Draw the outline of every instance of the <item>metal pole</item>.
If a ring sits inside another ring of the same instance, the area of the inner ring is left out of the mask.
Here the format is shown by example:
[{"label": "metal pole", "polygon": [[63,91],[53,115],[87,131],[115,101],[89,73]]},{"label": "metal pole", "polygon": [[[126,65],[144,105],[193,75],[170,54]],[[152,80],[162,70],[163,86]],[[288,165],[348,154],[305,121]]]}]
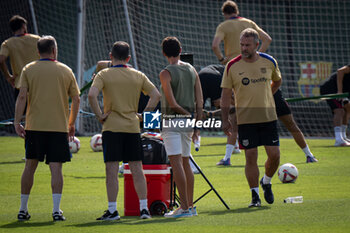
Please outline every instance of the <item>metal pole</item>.
[{"label": "metal pole", "polygon": [[[84,49],[83,51],[84,46],[83,29],[84,23],[83,23],[85,7],[84,6],[84,0],[77,0],[77,49],[77,56],[76,75],[76,79],[79,86],[81,86],[82,72],[82,61],[83,55]],[[76,125],[77,131],[79,131],[81,127],[80,126],[80,118],[78,117],[76,121]]]},{"label": "metal pole", "polygon": [[131,25],[128,12],[127,4],[126,0],[123,0],[124,13],[125,13],[126,20],[128,31],[130,41],[131,51],[131,55],[133,59],[134,67],[136,69],[138,69],[136,54],[135,49],[133,37],[131,27]]},{"label": "metal pole", "polygon": [[38,30],[35,14],[32,0],[28,0],[29,5],[31,13],[33,24],[34,32],[37,36],[39,34],[38,31]]}]

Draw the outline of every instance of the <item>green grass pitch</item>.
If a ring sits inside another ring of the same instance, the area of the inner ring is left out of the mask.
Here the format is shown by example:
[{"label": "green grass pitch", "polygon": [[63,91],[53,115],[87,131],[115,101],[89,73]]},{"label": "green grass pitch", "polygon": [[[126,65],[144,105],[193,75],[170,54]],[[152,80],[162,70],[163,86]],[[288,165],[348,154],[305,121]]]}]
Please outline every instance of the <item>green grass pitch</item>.
[{"label": "green grass pitch", "polygon": [[[81,149],[73,158],[72,162],[65,164],[63,168],[64,176],[64,187],[61,208],[64,212],[67,221],[53,223],[51,218],[52,202],[50,183],[50,174],[48,166],[42,162],[38,167],[29,201],[29,211],[32,216],[29,222],[17,222],[16,218],[20,201],[20,179],[24,166],[24,141],[18,137],[0,137],[0,232],[50,232],[146,232],[218,232],[328,232],[350,232],[350,148],[333,148],[333,140],[321,139],[309,139],[308,143],[313,153],[320,161],[315,164],[306,164],[304,155],[292,139],[281,139],[281,164],[289,162],[297,166],[300,175],[295,184],[282,184],[276,174],[272,181],[275,198],[275,203],[271,205],[267,204],[262,198],[262,207],[250,209],[246,208],[252,199],[244,174],[244,167],[245,161],[243,153],[232,156],[230,167],[218,167],[214,164],[222,158],[225,148],[225,137],[202,137],[202,145],[199,152],[193,152],[194,158],[210,181],[231,209],[227,210],[217,197],[213,191],[196,203],[199,216],[185,219],[167,219],[163,217],[154,217],[149,220],[141,220],[137,217],[124,217],[123,194],[123,177],[120,175],[120,185],[118,201],[118,209],[122,217],[120,221],[110,222],[98,222],[94,219],[100,216],[107,207],[104,165],[101,152],[94,152],[90,149],[88,137],[81,137]],[[200,174],[195,176],[195,199],[210,189]],[[284,204],[283,200],[288,196],[304,196],[304,202],[300,204]],[[262,147],[259,151],[260,177],[263,173],[266,155]],[[263,194],[261,187],[259,192]]]}]

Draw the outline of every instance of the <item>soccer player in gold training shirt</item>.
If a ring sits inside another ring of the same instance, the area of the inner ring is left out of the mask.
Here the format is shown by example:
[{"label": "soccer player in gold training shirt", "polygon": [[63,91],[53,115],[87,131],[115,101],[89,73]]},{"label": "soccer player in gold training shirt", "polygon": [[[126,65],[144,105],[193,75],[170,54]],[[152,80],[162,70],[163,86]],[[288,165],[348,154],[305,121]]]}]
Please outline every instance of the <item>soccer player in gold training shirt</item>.
[{"label": "soccer player in gold training shirt", "polygon": [[[50,168],[51,174],[51,182],[53,202],[53,212],[52,216],[54,221],[61,221],[66,220],[60,209],[60,204],[63,186],[62,163],[70,161],[71,155],[69,150],[68,139],[74,137],[75,131],[75,121],[79,110],[80,94],[79,88],[72,70],[64,64],[57,61],[57,44],[55,38],[51,36],[45,36],[38,40],[37,46],[41,59],[28,64],[24,67],[20,77],[19,85],[20,89],[16,104],[14,125],[16,132],[20,137],[25,138],[26,162],[21,181],[21,205],[18,217],[19,221],[29,220],[28,208],[27,205],[30,192],[33,185],[34,174],[39,162],[46,161]],[[28,98],[25,129],[20,123],[25,107]],[[71,110],[69,112],[69,96],[72,100]]]},{"label": "soccer player in gold training shirt", "polygon": [[[240,39],[240,34],[244,29],[248,28],[252,28],[257,31],[262,42],[260,49],[261,52],[265,52],[272,40],[271,37],[254,22],[252,20],[245,18],[239,16],[239,9],[237,5],[234,1],[229,0],[224,2],[221,9],[224,17],[225,21],[221,23],[217,26],[216,31],[214,38],[212,42],[212,49],[214,53],[218,59],[220,63],[224,65],[233,58],[240,54],[240,45],[239,47]],[[225,54],[224,56],[220,50],[220,45],[223,40],[224,44],[224,50]]]},{"label": "soccer player in gold training shirt", "polygon": [[259,170],[257,162],[258,158],[258,146],[264,146],[268,157],[265,166],[265,174],[260,183],[264,191],[265,200],[271,205],[274,201],[274,197],[271,187],[271,180],[279,165],[280,154],[279,147],[279,139],[277,129],[277,117],[273,95],[278,89],[282,82],[280,72],[276,60],[268,54],[257,52],[259,44],[259,33],[253,29],[249,28],[242,31],[240,38],[241,55],[233,59],[226,65],[221,86],[223,88],[221,102],[223,129],[226,134],[230,134],[231,123],[228,120],[229,108],[231,99],[232,89],[234,89],[239,139],[241,149],[245,150],[246,161],[245,172],[248,183],[252,192],[252,201],[249,207],[257,207],[261,205],[259,194]]},{"label": "soccer player in gold training shirt", "polygon": [[[217,26],[216,31],[214,38],[212,42],[212,49],[217,58],[221,64],[225,65],[228,61],[240,54],[240,48],[239,44],[240,34],[244,29],[248,28],[252,28],[258,31],[260,37],[262,42],[262,45],[260,49],[261,52],[265,52],[271,42],[271,37],[256,24],[256,23],[249,19],[245,18],[239,16],[239,9],[237,5],[234,1],[229,1],[224,2],[221,8],[225,21],[221,23]],[[230,116],[231,121],[234,126],[234,129],[231,133],[227,138],[227,142],[226,146],[225,157],[216,164],[219,165],[230,165],[230,159],[233,152],[239,153],[240,151],[235,149],[235,145],[237,138],[237,132],[233,132],[235,131],[237,127],[235,124],[235,113],[231,113]],[[221,42],[224,42],[224,56],[222,53],[220,47]]]},{"label": "soccer player in gold training shirt", "polygon": [[[119,161],[128,162],[133,176],[134,186],[140,201],[140,218],[145,219],[150,218],[147,201],[147,186],[142,167],[141,139],[140,136],[139,115],[137,111],[141,91],[150,96],[149,101],[145,109],[147,111],[153,110],[156,106],[160,98],[160,94],[157,89],[147,77],[145,74],[126,65],[131,57],[129,53],[131,47],[125,42],[119,41],[114,43],[110,56],[112,62],[112,66],[101,70],[95,77],[88,96],[91,107],[99,121],[103,124],[102,131],[103,150],[106,173],[106,181],[108,201],[108,210],[100,217],[96,220],[119,220],[120,218],[117,208],[118,178]],[[97,97],[101,90],[103,95],[104,108],[102,112],[98,104]]]},{"label": "soccer player in gold training shirt", "polygon": [[[27,21],[22,17],[18,15],[14,15],[9,21],[10,27],[13,33],[13,36],[2,43],[0,51],[0,68],[4,74],[6,79],[11,85],[13,87],[15,87],[15,92],[14,94],[16,99],[19,92],[18,88],[19,79],[22,69],[25,65],[31,62],[39,59],[39,55],[37,49],[37,41],[41,38],[37,35],[27,33]],[[9,57],[12,71],[11,75],[9,71],[6,62],[7,57]]]}]

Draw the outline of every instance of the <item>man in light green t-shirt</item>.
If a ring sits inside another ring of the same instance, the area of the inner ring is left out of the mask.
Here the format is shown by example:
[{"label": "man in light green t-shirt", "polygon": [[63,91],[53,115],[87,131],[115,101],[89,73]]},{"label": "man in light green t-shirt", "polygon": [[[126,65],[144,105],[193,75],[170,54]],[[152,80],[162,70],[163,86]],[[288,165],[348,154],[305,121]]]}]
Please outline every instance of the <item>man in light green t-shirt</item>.
[{"label": "man in light green t-shirt", "polygon": [[[181,44],[176,37],[168,37],[163,40],[162,45],[163,54],[169,62],[168,66],[160,72],[161,90],[162,95],[161,106],[163,115],[164,123],[168,124],[172,121],[177,121],[183,124],[184,117],[190,117],[196,115],[196,120],[201,120],[202,115],[203,99],[200,81],[198,75],[193,66],[180,60]],[[165,148],[173,170],[173,174],[180,196],[180,207],[173,211],[163,216],[172,218],[185,217],[190,217],[197,214],[195,207],[193,207],[193,197],[194,177],[190,165],[191,137],[193,141],[198,140],[199,132],[197,129],[194,134],[192,129],[172,127],[166,127],[163,123],[163,127],[161,135],[164,141]]]}]

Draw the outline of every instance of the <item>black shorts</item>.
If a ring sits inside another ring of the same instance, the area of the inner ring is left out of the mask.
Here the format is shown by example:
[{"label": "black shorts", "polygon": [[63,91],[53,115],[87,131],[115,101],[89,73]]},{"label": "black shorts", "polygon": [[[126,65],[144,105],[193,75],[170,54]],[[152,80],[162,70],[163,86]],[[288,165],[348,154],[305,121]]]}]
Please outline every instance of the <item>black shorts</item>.
[{"label": "black shorts", "polygon": [[[332,94],[336,94],[337,92],[337,88],[335,86],[331,85],[327,85],[325,84],[320,86],[320,93],[321,95]],[[336,109],[343,108],[343,106],[342,101],[338,101],[337,99],[327,99],[326,101],[328,105],[332,111]]]},{"label": "black shorts", "polygon": [[25,143],[26,159],[37,159],[42,163],[46,157],[45,163],[48,164],[51,162],[60,162],[62,163],[71,161],[71,154],[69,149],[68,134],[63,132],[34,131],[26,130]]},{"label": "black shorts", "polygon": [[126,133],[118,132],[104,131],[102,134],[102,144],[103,148],[104,162],[119,161],[127,162],[132,161],[141,161],[143,158],[142,150],[140,133]]},{"label": "black shorts", "polygon": [[333,110],[337,109],[341,108],[339,109],[343,108],[343,105],[342,101],[340,101],[336,99],[330,99],[326,100],[327,103],[330,108],[331,108],[331,109],[333,113]]},{"label": "black shorts", "polygon": [[276,112],[278,117],[291,114],[291,110],[288,104],[284,98],[283,99],[282,92],[280,90],[276,90],[278,91],[273,95],[274,97],[275,104],[276,108]]},{"label": "black shorts", "polygon": [[279,138],[277,128],[277,121],[271,121],[273,122],[269,122],[250,124],[244,124],[238,125],[238,130],[240,149],[249,149],[257,147],[262,145],[267,146],[279,146]]}]

